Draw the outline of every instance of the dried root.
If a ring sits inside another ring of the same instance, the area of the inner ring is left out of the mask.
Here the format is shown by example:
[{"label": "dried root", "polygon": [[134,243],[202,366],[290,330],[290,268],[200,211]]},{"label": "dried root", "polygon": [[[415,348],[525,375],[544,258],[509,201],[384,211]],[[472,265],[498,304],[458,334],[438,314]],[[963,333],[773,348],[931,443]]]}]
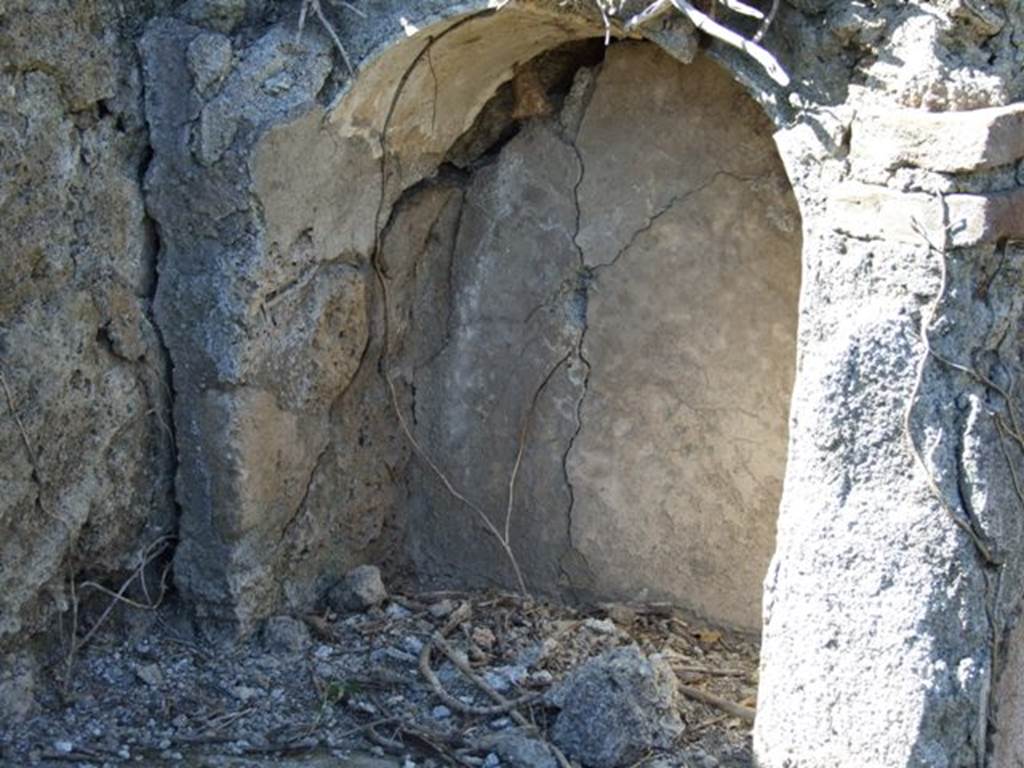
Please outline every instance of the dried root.
[{"label": "dried root", "polygon": [[[315,15],[323,28],[331,38],[343,61],[350,75],[354,76],[356,71],[349,55],[336,29],[323,12],[320,0],[302,0],[296,39],[296,43],[300,40],[306,23],[307,15],[311,12]],[[349,3],[342,2],[343,7],[365,18],[365,14]]]},{"label": "dried root", "polygon": [[[760,64],[774,81],[785,88],[789,86],[790,78],[774,56],[759,44],[776,16],[778,8],[778,0],[773,0],[769,11],[765,13],[740,0],[711,0],[711,14],[701,11],[688,0],[657,0],[644,10],[630,18],[625,25],[628,31],[648,24],[661,17],[673,8],[690,20],[698,30],[744,52]],[[717,4],[737,14],[757,19],[761,22],[752,40],[747,40],[712,17]]]}]

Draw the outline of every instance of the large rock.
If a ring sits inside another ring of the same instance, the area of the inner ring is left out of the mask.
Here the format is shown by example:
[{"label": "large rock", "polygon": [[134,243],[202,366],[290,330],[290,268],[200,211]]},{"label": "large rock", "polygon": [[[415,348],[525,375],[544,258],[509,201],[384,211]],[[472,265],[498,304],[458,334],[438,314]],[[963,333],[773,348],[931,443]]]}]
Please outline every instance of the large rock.
[{"label": "large rock", "polygon": [[572,672],[549,696],[549,702],[560,709],[552,730],[552,739],[567,755],[592,768],[616,768],[632,764],[653,749],[664,750],[673,748],[684,730],[678,711],[676,679],[668,663],[658,657],[647,658],[633,646],[609,651],[586,662]]}]

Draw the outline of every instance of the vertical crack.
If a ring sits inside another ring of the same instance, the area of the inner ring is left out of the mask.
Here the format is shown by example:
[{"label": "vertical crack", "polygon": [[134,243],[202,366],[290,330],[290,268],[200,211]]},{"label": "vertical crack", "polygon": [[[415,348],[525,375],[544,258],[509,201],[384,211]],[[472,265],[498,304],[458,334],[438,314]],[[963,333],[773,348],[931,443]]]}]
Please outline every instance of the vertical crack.
[{"label": "vertical crack", "polygon": [[[578,551],[574,543],[576,492],[568,467],[569,459],[583,426],[582,413],[584,401],[588,393],[592,367],[584,352],[584,346],[588,325],[589,289],[593,279],[593,272],[587,267],[584,252],[579,242],[582,220],[582,214],[579,194],[586,172],[586,167],[575,137],[565,139],[574,153],[578,164],[579,172],[571,192],[575,209],[575,219],[572,243],[577,253],[578,263],[576,281],[570,301],[570,317],[579,329],[573,353],[583,370],[580,393],[575,404],[575,428],[562,457],[562,473],[569,497],[566,514],[568,552]],[[567,578],[572,582],[571,574],[566,573]]]},{"label": "vertical crack", "polygon": [[177,530],[182,511],[177,482],[179,466],[178,438],[175,411],[176,394],[173,375],[173,358],[155,310],[155,304],[160,282],[160,261],[164,250],[158,222],[151,216],[148,205],[145,179],[155,158],[155,150],[145,108],[147,81],[140,75],[139,103],[143,118],[140,129],[144,146],[138,162],[137,182],[143,205],[144,244],[141,262],[146,273],[145,293],[142,297],[144,313],[152,329],[155,342],[154,361],[150,362],[144,358],[142,363],[152,376],[163,396],[156,396],[144,382],[148,397],[153,404],[153,413],[167,439],[166,468],[169,486],[168,492],[173,518],[172,526]]}]

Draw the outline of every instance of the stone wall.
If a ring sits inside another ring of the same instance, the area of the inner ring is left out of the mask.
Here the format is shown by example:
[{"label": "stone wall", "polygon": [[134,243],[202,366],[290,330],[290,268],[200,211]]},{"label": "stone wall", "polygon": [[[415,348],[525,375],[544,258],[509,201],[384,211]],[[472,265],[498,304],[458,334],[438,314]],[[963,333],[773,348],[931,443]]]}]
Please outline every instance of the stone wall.
[{"label": "stone wall", "polygon": [[69,606],[68,578],[119,580],[137,568],[141,553],[162,535],[175,532],[175,517],[171,491],[173,430],[166,373],[168,362],[151,310],[156,278],[156,234],[146,216],[140,182],[150,150],[143,117],[141,83],[133,38],[159,3],[134,3],[126,11],[109,2],[15,1],[0,4],[0,490],[0,656],[40,630],[48,629]]},{"label": "stone wall", "polygon": [[[292,3],[204,0],[182,3],[0,2],[0,169],[0,361],[2,365],[0,650],[52,625],[69,577],[119,583],[158,536],[175,533],[174,578],[180,597],[206,628],[248,632],[273,610],[306,608],[351,564],[412,554],[425,571],[483,580],[506,567],[462,507],[441,494],[425,459],[434,455],[503,527],[501,483],[507,479],[523,418],[540,384],[511,532],[533,584],[587,597],[667,595],[709,612],[708,594],[737,595],[721,618],[752,624],[753,584],[766,556],[773,478],[778,479],[795,276],[790,249],[802,241],[796,364],[777,544],[765,587],[762,670],[755,745],[761,765],[984,765],[990,744],[1007,760],[1022,751],[1016,698],[1024,573],[1018,393],[1024,226],[1023,170],[1024,16],[1019,0],[866,3],[785,2],[764,45],[779,56],[794,86],[780,89],[752,59],[671,17],[613,47],[600,67],[584,43],[569,81],[562,61],[531,69],[536,56],[604,33],[590,3],[522,2],[496,11],[483,2],[374,3],[373,15],[333,15],[360,75],[351,79],[314,23],[296,43]],[[801,233],[766,137],[771,129],[798,204]],[[702,460],[668,453],[690,430],[701,430]],[[658,542],[620,515],[627,502],[636,518],[664,525]],[[540,245],[501,261],[512,230]],[[602,90],[647,111],[641,119],[601,99]],[[751,556],[726,575],[714,563],[739,550]],[[660,45],[684,67],[640,47],[643,35]],[[723,544],[741,518],[749,540]],[[684,511],[659,505],[693,490]],[[6,659],[0,686],[21,681]],[[726,496],[730,509],[692,515]],[[698,319],[717,334],[682,333]],[[743,85],[764,116],[722,74]]]}]

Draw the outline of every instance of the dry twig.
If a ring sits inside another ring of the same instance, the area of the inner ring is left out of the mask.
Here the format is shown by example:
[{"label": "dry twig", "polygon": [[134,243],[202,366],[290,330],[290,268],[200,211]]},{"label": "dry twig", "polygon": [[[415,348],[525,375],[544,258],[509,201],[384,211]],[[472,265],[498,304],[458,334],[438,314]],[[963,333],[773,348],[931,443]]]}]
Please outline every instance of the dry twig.
[{"label": "dry twig", "polygon": [[[354,76],[356,72],[350,57],[335,28],[325,15],[322,9],[320,0],[302,0],[296,38],[296,43],[300,42],[308,14],[311,10],[319,21],[321,25],[330,37],[338,51],[350,75]],[[365,18],[365,14],[348,3],[341,3],[348,9]]]},{"label": "dry twig", "polygon": [[743,52],[758,62],[775,82],[784,87],[789,87],[790,78],[774,55],[758,44],[777,14],[778,1],[774,0],[769,13],[765,14],[740,0],[713,0],[711,7],[714,11],[717,2],[736,13],[762,20],[761,24],[752,41],[748,40],[719,22],[710,15],[698,9],[687,0],[657,0],[644,10],[630,18],[625,25],[627,30],[635,29],[661,17],[673,7],[687,18],[699,30]]},{"label": "dry twig", "polygon": [[923,382],[924,372],[928,359],[934,358],[956,370],[963,372],[1000,392],[1007,401],[1012,416],[1012,403],[1003,389],[972,368],[949,361],[935,352],[930,343],[929,332],[939,305],[945,296],[948,277],[944,251],[933,244],[921,224],[915,220],[912,224],[927,245],[930,251],[938,256],[940,271],[940,284],[935,299],[922,310],[919,336],[925,352],[920,358],[904,415],[903,424],[904,438],[916,463],[922,470],[929,488],[950,520],[968,535],[980,557],[987,565],[996,566],[1002,564],[992,553],[980,532],[976,531],[972,520],[962,518],[953,510],[926,463],[924,457],[913,436],[912,427],[913,415]]},{"label": "dry twig", "polygon": [[729,701],[709,692],[683,684],[679,684],[678,689],[685,696],[717,708],[726,713],[750,723],[754,722],[756,711],[751,708]]},{"label": "dry twig", "polygon": [[[78,652],[88,644],[105,623],[117,605],[122,604],[146,610],[154,610],[159,607],[166,593],[166,582],[170,566],[165,567],[161,577],[160,592],[155,601],[149,604],[143,604],[125,597],[125,593],[136,579],[145,584],[145,571],[149,564],[163,553],[175,538],[173,535],[163,535],[151,542],[141,554],[139,565],[123,583],[117,591],[112,591],[95,582],[87,581],[77,586],[73,577],[70,578],[70,594],[72,616],[69,646],[65,659],[65,670],[63,684],[66,690],[70,684],[72,671]],[[87,586],[110,596],[111,600],[86,634],[80,641],[77,636],[79,611],[79,601],[77,588]]]}]

